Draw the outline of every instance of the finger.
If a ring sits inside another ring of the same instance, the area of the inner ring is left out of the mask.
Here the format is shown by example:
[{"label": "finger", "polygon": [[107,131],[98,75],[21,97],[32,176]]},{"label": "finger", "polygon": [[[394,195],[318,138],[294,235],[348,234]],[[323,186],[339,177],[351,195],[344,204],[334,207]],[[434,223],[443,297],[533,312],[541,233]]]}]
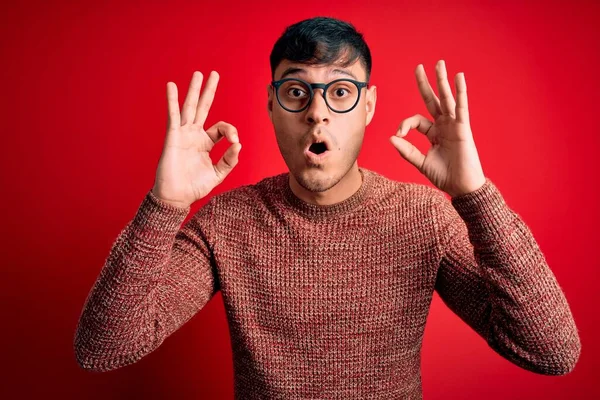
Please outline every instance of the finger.
[{"label": "finger", "polygon": [[468,103],[467,94],[466,82],[465,78],[464,73],[460,72],[455,77],[455,85],[457,93],[456,115],[458,122],[468,123],[469,121]]},{"label": "finger", "polygon": [[195,71],[191,79],[187,95],[184,103],[182,109],[181,125],[186,125],[184,124],[190,123],[194,120],[200,89],[203,80],[203,76],[201,72]]},{"label": "finger", "polygon": [[178,93],[176,84],[172,82],[167,82],[167,92],[168,114],[167,130],[176,129],[180,127],[180,118],[178,97]]},{"label": "finger", "polygon": [[216,175],[219,181],[222,182],[225,178],[237,164],[239,159],[239,153],[242,147],[241,143],[233,143],[226,151],[214,167]]},{"label": "finger", "polygon": [[226,137],[227,140],[231,143],[239,143],[239,138],[237,128],[230,124],[222,121],[220,121],[205,131],[214,143],[217,143],[222,137]]},{"label": "finger", "polygon": [[438,98],[434,92],[427,78],[423,65],[419,64],[416,69],[415,72],[418,87],[421,95],[424,101],[429,112],[435,120],[441,113],[440,102]]},{"label": "finger", "polygon": [[421,172],[425,157],[413,144],[408,141],[397,136],[390,137],[390,141],[400,154],[403,158],[413,165]]},{"label": "finger", "polygon": [[440,95],[440,101],[442,112],[442,114],[446,115],[455,116],[455,102],[452,93],[451,88],[447,79],[447,73],[445,64],[444,60],[439,60],[436,65],[437,81],[438,91]]},{"label": "finger", "polygon": [[404,120],[401,123],[396,134],[397,137],[404,137],[411,129],[415,129],[423,134],[427,135],[433,124],[432,122],[420,114],[417,114]]},{"label": "finger", "polygon": [[210,74],[206,84],[202,93],[197,107],[196,114],[194,120],[194,124],[203,125],[206,119],[214,98],[217,86],[219,79],[219,75],[216,71],[212,71]]}]

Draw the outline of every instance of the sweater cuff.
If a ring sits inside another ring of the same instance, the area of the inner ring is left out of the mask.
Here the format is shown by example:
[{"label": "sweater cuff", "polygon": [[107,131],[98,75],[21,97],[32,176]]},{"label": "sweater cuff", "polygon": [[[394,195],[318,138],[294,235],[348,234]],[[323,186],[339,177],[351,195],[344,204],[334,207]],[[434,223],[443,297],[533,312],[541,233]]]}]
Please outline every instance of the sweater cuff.
[{"label": "sweater cuff", "polygon": [[162,201],[155,196],[151,190],[148,191],[139,208],[131,224],[134,234],[148,243],[153,243],[157,244],[172,241],[190,211],[191,207],[181,208],[172,205]]},{"label": "sweater cuff", "polygon": [[[514,214],[505,202],[498,188],[494,185],[490,179],[486,177],[485,183],[478,189],[472,192],[451,198],[451,202],[458,213],[465,222],[470,233],[476,234],[488,233],[492,234],[503,227],[510,223],[514,218]],[[489,235],[484,235],[481,237],[488,237]]]}]

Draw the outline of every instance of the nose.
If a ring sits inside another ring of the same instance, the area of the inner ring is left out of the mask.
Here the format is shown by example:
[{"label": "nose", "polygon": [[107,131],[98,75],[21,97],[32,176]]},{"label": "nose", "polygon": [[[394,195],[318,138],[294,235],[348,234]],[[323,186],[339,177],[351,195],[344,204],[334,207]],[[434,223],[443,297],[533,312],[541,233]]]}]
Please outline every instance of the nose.
[{"label": "nose", "polygon": [[325,101],[323,89],[315,89],[313,98],[309,106],[306,111],[306,121],[310,124],[316,124],[321,123],[328,122],[329,118],[329,113],[330,111]]}]

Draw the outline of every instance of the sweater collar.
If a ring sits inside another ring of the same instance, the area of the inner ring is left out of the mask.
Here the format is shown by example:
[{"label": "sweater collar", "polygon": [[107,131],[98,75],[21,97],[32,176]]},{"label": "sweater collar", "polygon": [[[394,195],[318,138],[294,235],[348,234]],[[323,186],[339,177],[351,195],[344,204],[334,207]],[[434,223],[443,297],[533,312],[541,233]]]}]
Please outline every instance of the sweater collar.
[{"label": "sweater collar", "polygon": [[289,185],[289,172],[281,175],[281,183],[286,204],[308,218],[320,218],[337,216],[353,210],[360,206],[364,201],[369,193],[373,178],[373,173],[369,170],[359,167],[358,169],[362,176],[362,181],[361,185],[357,191],[345,200],[331,205],[318,205],[306,202],[295,195]]}]

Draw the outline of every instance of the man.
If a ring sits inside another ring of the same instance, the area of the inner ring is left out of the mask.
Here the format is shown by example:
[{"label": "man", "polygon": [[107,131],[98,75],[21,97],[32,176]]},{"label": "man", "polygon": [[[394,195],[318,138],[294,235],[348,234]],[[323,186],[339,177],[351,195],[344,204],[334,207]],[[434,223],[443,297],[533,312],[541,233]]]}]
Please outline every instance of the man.
[{"label": "man", "polygon": [[[558,375],[573,371],[582,346],[567,301],[531,233],[520,217],[507,206],[497,188],[483,173],[469,125],[465,76],[455,75],[456,100],[451,92],[443,60],[436,64],[439,98],[434,94],[421,64],[416,68],[416,80],[432,119],[418,115],[405,119],[390,140],[401,156],[420,170],[439,190],[420,184],[396,182],[356,165],[366,127],[374,117],[377,87],[368,85],[372,58],[363,37],[350,24],[330,18],[312,18],[290,26],[276,43],[270,57],[273,81],[268,87],[268,109],[280,151],[290,171],[214,196],[181,228],[192,203],[208,195],[237,164],[241,146],[236,128],[222,121],[205,130],[203,128],[217,86],[218,74],[211,73],[200,96],[202,74],[195,72],[180,113],[176,85],[167,83],[169,122],[164,149],[157,169],[154,187],[148,192],[132,221],[119,234],[83,309],[75,339],[75,353],[82,368],[103,371],[130,365],[149,353],[200,310],[221,289],[231,335],[236,398],[321,398],[360,399],[421,398],[420,352],[426,319],[434,289],[451,309],[488,342],[492,349],[518,366],[541,374]],[[412,128],[428,137],[432,145],[425,156],[404,138]],[[231,144],[215,166],[208,153],[223,136]]]}]

